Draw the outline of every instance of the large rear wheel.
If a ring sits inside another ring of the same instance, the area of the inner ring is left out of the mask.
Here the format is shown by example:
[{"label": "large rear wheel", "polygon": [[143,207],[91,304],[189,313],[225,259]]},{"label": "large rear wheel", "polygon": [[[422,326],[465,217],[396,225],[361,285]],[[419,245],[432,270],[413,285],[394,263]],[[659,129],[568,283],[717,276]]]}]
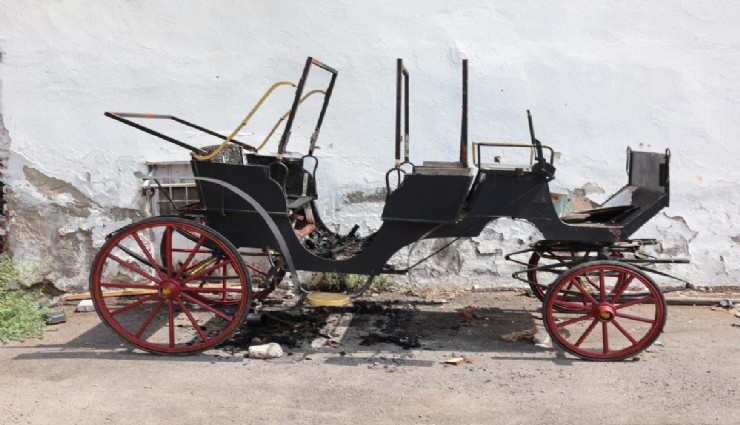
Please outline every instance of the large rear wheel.
[{"label": "large rear wheel", "polygon": [[210,228],[193,221],[172,217],[154,217],[125,227],[112,235],[96,256],[90,276],[90,291],[97,311],[102,320],[117,333],[135,346],[147,351],[162,354],[187,354],[199,352],[215,346],[224,341],[235,331],[249,310],[251,299],[250,275],[236,248],[225,238]]}]

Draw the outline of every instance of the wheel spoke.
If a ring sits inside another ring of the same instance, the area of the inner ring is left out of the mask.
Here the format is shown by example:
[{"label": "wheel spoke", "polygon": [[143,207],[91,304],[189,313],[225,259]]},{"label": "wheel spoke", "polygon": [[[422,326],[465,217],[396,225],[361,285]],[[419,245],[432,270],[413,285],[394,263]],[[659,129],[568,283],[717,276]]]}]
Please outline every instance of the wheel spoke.
[{"label": "wheel spoke", "polygon": [[600,300],[602,303],[606,301],[605,284],[604,270],[603,269],[599,269],[599,286]]},{"label": "wheel spoke", "polygon": [[201,237],[197,243],[194,249],[191,251],[189,255],[183,263],[178,272],[175,279],[179,279],[185,271],[192,260],[202,245],[205,241],[205,237]]},{"label": "wheel spoke", "polygon": [[575,278],[570,281],[584,294],[589,303],[594,304],[598,304],[598,303],[589,292],[585,290],[585,289],[581,284],[578,277]]},{"label": "wheel spoke", "polygon": [[172,262],[173,258],[172,249],[172,226],[166,226],[163,237],[165,246],[165,251],[164,253],[166,257],[164,260],[167,272],[167,276],[173,276],[173,266]]},{"label": "wheel spoke", "polygon": [[643,322],[653,324],[651,323],[655,323],[655,320],[641,317],[632,315],[630,314],[619,313],[618,316],[619,317],[631,320]]},{"label": "wheel spoke", "polygon": [[576,347],[580,347],[580,346],[586,338],[591,332],[594,329],[598,322],[595,318],[575,344]]},{"label": "wheel spoke", "polygon": [[168,315],[169,337],[169,347],[173,349],[175,345],[175,341],[174,312],[174,304],[172,300],[168,300]]},{"label": "wheel spoke", "polygon": [[155,270],[160,279],[165,279],[165,278],[159,265],[154,259],[150,252],[145,246],[139,237],[137,232],[132,232],[132,236],[146,257],[149,262]]},{"label": "wheel spoke", "polygon": [[192,302],[197,304],[201,307],[209,311],[227,321],[232,321],[234,318],[225,314],[218,310],[185,293],[181,293],[181,296]]},{"label": "wheel spoke", "polygon": [[222,270],[222,277],[223,275],[222,284],[222,289],[224,289],[223,293],[222,294],[222,301],[226,301],[227,299],[227,292],[226,294],[225,290],[227,287],[227,282],[226,278],[227,274],[227,267],[225,264]]},{"label": "wheel spoke", "polygon": [[154,277],[147,273],[139,267],[130,264],[121,259],[113,254],[107,255],[116,262],[122,266],[158,284],[160,283],[160,280]]},{"label": "wheel spoke", "polygon": [[119,314],[129,310],[150,300],[156,298],[158,294],[154,292],[154,294],[149,295],[123,307],[122,307],[110,312],[111,316],[115,316]]},{"label": "wheel spoke", "polygon": [[572,290],[573,286],[574,286],[572,282],[568,284],[567,288],[565,288],[564,293],[559,297],[562,301],[567,303],[569,295],[568,292]]},{"label": "wheel spoke", "polygon": [[160,309],[165,300],[161,298],[160,300],[142,324],[142,325],[136,333],[135,336],[139,339],[143,333],[149,325],[157,313]]},{"label": "wheel spoke", "polygon": [[225,260],[221,262],[202,270],[195,274],[187,277],[179,282],[184,285],[195,279],[211,273],[219,268],[224,266],[230,264],[230,260]]},{"label": "wheel spoke", "polygon": [[555,306],[568,311],[563,313],[572,312],[576,312],[591,311],[591,307],[586,305],[563,301],[559,301],[555,300],[554,305]]},{"label": "wheel spoke", "polygon": [[[653,298],[652,294],[647,296],[630,301],[626,303],[615,306],[615,309],[619,310],[622,309],[626,308],[639,304],[641,304],[647,301],[654,301],[654,296]],[[623,314],[619,314],[622,315],[623,317]]]},{"label": "wheel spoke", "polygon": [[586,275],[584,275],[583,278],[587,281],[589,285],[595,289],[597,291],[599,291],[600,287],[595,283]]},{"label": "wheel spoke", "polygon": [[183,276],[186,278],[192,274],[199,272],[209,265],[219,260],[219,258],[215,256],[212,256],[207,259],[198,262],[191,267],[187,269],[183,272]]},{"label": "wheel spoke", "polygon": [[607,322],[602,322],[602,332],[603,352],[605,354],[609,352],[609,350],[608,331]]},{"label": "wheel spoke", "polygon": [[177,297],[178,304],[190,321],[192,325],[195,329],[203,342],[208,342],[205,334],[199,325],[185,305],[179,297]]},{"label": "wheel spoke", "polygon": [[615,292],[610,303],[614,304],[618,304],[619,299],[623,293],[630,284],[635,277],[634,275],[630,275],[628,278],[626,274],[623,274],[621,281],[615,288]]},{"label": "wheel spoke", "polygon": [[618,330],[633,344],[637,344],[638,342],[616,321],[616,318],[613,318],[612,321],[611,321]]},{"label": "wheel spoke", "polygon": [[579,322],[586,320],[587,320],[594,317],[590,314],[585,315],[581,316],[558,323],[556,325],[557,328],[561,328]]}]

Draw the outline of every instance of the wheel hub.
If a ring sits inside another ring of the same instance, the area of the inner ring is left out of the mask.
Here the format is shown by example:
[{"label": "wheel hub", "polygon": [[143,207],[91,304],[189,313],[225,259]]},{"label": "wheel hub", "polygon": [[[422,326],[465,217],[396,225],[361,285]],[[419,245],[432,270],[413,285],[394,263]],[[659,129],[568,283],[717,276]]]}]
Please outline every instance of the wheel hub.
[{"label": "wheel hub", "polygon": [[611,321],[616,315],[616,311],[613,305],[607,304],[600,304],[594,308],[594,315],[599,319],[606,322]]},{"label": "wheel hub", "polygon": [[179,295],[180,291],[180,286],[177,281],[171,280],[166,280],[161,282],[159,290],[160,297],[167,299],[173,299]]}]

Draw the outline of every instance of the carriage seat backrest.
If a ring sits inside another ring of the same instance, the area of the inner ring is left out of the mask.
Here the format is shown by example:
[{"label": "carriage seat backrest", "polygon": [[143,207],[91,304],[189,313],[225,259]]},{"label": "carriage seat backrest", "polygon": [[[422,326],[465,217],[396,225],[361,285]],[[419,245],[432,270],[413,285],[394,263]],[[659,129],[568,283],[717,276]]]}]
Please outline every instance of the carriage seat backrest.
[{"label": "carriage seat backrest", "polygon": [[649,191],[662,192],[668,192],[669,176],[669,159],[668,155],[660,153],[631,151],[629,155],[629,185],[644,189]]},{"label": "carriage seat backrest", "polygon": [[419,173],[418,170],[424,167],[416,167],[416,171],[406,176],[399,187],[387,197],[382,216],[383,221],[401,221],[439,223],[451,222],[458,219],[463,208],[473,177],[469,172],[463,174],[447,173]]},{"label": "carriage seat backrest", "polygon": [[[286,201],[280,186],[269,177],[268,167],[256,165],[245,165],[199,161],[192,161],[193,172],[196,177],[206,177],[230,183],[250,195],[269,212],[285,214],[287,210]],[[200,192],[200,198],[206,210],[225,211],[255,211],[254,207],[235,193],[218,184],[197,180],[196,184]]]},{"label": "carriage seat backrest", "polygon": [[[277,166],[273,166],[273,164],[277,165],[278,160],[275,156],[250,154],[246,156],[248,164],[260,165],[268,167],[270,176],[279,184],[285,184],[284,190],[287,197],[292,198],[304,196],[304,185],[307,172],[303,168],[303,160],[299,158],[285,158],[281,161],[286,167]],[[287,176],[284,174],[287,167]]]}]

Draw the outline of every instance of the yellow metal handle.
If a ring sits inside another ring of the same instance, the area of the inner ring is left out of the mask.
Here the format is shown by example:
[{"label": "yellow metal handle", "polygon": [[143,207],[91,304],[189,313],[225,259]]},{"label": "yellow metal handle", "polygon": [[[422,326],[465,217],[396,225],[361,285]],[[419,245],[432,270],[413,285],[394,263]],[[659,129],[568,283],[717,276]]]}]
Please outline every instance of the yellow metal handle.
[{"label": "yellow metal handle", "polygon": [[218,155],[235,136],[239,133],[274,90],[279,87],[285,85],[296,87],[296,84],[288,81],[282,81],[274,84],[269,88],[240,124],[214,151],[206,155],[200,155],[193,153],[190,155],[197,160],[207,161],[212,159]]},{"label": "yellow metal handle", "polygon": [[[273,135],[282,122],[287,118],[291,111],[289,109],[276,123],[267,136],[263,141],[255,150],[259,151],[266,145],[269,140]],[[325,94],[325,90],[312,90],[304,95],[299,101],[298,105],[302,104],[307,98],[315,94]]]}]

